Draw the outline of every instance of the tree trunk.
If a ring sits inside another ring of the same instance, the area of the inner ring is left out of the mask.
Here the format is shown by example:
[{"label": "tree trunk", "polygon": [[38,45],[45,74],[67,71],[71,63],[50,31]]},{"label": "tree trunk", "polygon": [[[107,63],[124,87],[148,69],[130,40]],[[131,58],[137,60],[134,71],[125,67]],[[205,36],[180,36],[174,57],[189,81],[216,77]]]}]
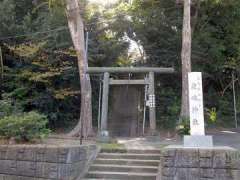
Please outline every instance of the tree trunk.
[{"label": "tree trunk", "polygon": [[88,63],[86,58],[86,54],[84,36],[84,27],[83,22],[80,11],[80,7],[78,3],[78,0],[66,0],[66,11],[68,22],[68,24],[71,35],[75,50],[76,50],[77,54],[80,80],[81,90],[81,100],[80,117],[79,121],[77,125],[69,134],[71,136],[76,136],[80,135],[86,138],[90,135],[92,134],[92,107],[91,98],[92,94],[91,89],[90,78],[88,74],[86,72],[88,67]]},{"label": "tree trunk", "polygon": [[185,118],[189,118],[189,103],[188,80],[188,72],[191,72],[191,16],[190,12],[191,6],[191,0],[184,0],[184,12],[183,21],[182,40],[182,51],[181,55],[182,67],[182,94],[181,113],[181,118],[179,119]]},{"label": "tree trunk", "polygon": [[235,74],[233,69],[232,74],[232,85],[233,93],[233,97],[234,103],[233,101],[234,105],[234,114],[235,124],[235,128],[238,128],[238,123],[237,112],[236,97],[235,82]]},{"label": "tree trunk", "polygon": [[2,99],[3,87],[3,75],[4,71],[3,62],[3,57],[2,53],[1,44],[0,45],[0,101]]},{"label": "tree trunk", "polygon": [[199,13],[201,6],[201,0],[197,0],[195,5],[194,8],[194,12],[190,12],[195,15],[192,15],[191,22],[191,32],[192,32],[191,36],[193,37],[194,32],[196,27],[199,14]]}]

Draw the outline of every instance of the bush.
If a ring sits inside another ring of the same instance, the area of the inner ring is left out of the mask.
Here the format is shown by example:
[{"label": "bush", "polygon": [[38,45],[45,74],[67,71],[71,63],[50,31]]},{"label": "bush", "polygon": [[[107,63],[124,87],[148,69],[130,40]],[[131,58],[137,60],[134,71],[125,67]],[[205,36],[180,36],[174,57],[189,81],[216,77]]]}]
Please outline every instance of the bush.
[{"label": "bush", "polygon": [[17,114],[22,113],[22,108],[19,103],[11,101],[7,96],[6,94],[3,94],[3,98],[4,99],[0,100],[0,119],[6,117],[4,116],[9,116],[13,114]]},{"label": "bush", "polygon": [[216,108],[210,108],[212,109],[205,108],[206,120],[208,121],[206,121],[208,125],[211,125],[216,123],[217,119],[217,113]]},{"label": "bush", "polygon": [[0,118],[4,118],[3,117],[11,114],[13,110],[13,107],[9,101],[4,100],[0,100]]},{"label": "bush", "polygon": [[13,138],[18,141],[33,141],[31,140],[42,138],[46,136],[50,133],[50,131],[46,126],[48,122],[47,117],[36,112],[31,112],[27,113],[24,113],[19,115],[15,115],[5,116],[4,118],[0,119],[0,136],[4,137],[5,138]]},{"label": "bush", "polygon": [[177,127],[177,131],[179,135],[189,135],[190,133],[190,119],[188,118],[182,118],[181,122]]}]

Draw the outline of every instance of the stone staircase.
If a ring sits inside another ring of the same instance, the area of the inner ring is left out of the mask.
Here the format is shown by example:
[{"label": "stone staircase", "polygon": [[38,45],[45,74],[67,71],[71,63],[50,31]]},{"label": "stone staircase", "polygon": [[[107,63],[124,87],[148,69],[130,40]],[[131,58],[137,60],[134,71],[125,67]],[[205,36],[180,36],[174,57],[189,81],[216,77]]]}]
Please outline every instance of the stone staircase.
[{"label": "stone staircase", "polygon": [[159,165],[160,161],[160,151],[158,150],[114,150],[114,152],[111,150],[102,150],[97,157],[97,158],[90,168],[84,180],[103,179],[112,179],[133,180],[156,180]]}]

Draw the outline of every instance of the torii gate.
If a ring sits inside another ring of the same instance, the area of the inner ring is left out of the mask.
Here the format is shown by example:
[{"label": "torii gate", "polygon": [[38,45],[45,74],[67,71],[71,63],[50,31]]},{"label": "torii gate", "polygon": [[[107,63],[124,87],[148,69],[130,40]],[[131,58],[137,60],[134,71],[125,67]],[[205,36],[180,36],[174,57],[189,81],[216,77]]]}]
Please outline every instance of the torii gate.
[{"label": "torii gate", "polygon": [[[154,133],[156,130],[156,117],[155,96],[155,88],[154,77],[155,73],[162,74],[169,74],[174,72],[174,68],[163,68],[143,67],[89,67],[87,71],[87,73],[92,74],[104,73],[103,85],[102,100],[101,119],[100,128],[101,132],[108,132],[108,110],[109,90],[109,86],[112,85],[147,85],[149,86],[148,91],[149,113],[150,128],[150,132]],[[110,73],[129,73],[148,74],[148,77],[144,79],[132,80],[134,79],[128,80],[118,80],[111,78],[110,77]]]}]

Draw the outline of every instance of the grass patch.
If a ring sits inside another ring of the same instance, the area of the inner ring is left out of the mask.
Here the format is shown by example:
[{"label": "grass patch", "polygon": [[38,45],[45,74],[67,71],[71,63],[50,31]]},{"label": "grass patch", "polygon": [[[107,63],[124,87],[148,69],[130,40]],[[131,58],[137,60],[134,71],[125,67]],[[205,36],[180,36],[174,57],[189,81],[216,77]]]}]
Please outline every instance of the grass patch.
[{"label": "grass patch", "polygon": [[97,143],[97,145],[98,145],[103,149],[113,149],[111,150],[118,149],[125,149],[125,146],[123,144],[115,143]]}]

